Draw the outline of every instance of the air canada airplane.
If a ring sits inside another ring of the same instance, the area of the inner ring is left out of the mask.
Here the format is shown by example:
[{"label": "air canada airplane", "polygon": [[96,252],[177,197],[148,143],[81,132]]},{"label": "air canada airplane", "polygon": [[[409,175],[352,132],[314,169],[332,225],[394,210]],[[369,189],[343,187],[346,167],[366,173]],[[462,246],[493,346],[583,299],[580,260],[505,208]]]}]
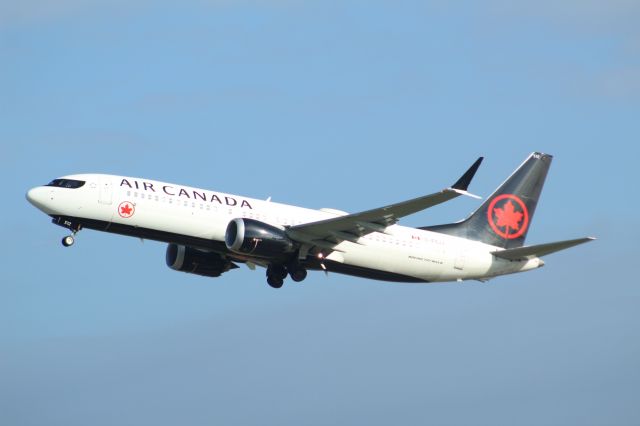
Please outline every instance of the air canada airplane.
[{"label": "air canada airplane", "polygon": [[73,245],[76,233],[85,228],[169,243],[166,252],[166,265],[176,270],[215,278],[243,263],[253,270],[257,265],[266,269],[267,282],[271,287],[280,288],[288,275],[295,282],[305,280],[308,269],[340,273],[386,281],[422,283],[470,280],[484,281],[497,276],[532,270],[544,265],[542,256],[593,240],[591,237],[528,246],[524,244],[552,158],[546,154],[535,152],[467,219],[454,223],[416,228],[397,225],[399,219],[463,195],[479,198],[466,191],[483,158],[479,158],[453,185],[438,192],[378,208],[351,214],[333,209],[309,209],[262,200],[140,178],[100,174],[82,174],[65,176],[29,190],[26,196],[29,202],[52,218],[54,223],[70,230],[71,234],[61,239],[65,247]]}]

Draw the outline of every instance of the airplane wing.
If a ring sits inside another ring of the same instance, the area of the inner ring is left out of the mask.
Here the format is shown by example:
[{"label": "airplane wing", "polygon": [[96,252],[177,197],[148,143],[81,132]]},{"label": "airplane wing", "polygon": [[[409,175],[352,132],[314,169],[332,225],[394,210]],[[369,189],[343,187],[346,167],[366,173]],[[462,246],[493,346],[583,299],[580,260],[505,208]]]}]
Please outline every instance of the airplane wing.
[{"label": "airplane wing", "polygon": [[286,231],[289,238],[313,246],[333,250],[334,246],[343,241],[350,241],[356,243],[360,237],[373,232],[385,233],[387,227],[396,223],[401,218],[452,199],[462,195],[467,195],[475,197],[467,192],[468,186],[484,158],[480,157],[458,180],[454,185],[439,192],[405,201],[366,211],[290,227]]}]

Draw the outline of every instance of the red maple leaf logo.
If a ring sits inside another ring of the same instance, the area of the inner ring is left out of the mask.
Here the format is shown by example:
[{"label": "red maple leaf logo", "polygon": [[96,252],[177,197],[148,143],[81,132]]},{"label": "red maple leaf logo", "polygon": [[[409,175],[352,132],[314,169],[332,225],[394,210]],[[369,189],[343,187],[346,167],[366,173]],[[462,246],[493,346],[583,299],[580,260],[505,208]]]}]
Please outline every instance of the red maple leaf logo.
[{"label": "red maple leaf logo", "polygon": [[505,232],[506,234],[510,234],[510,230],[518,231],[520,227],[519,223],[521,222],[524,216],[522,212],[516,211],[513,203],[510,199],[508,202],[504,204],[504,208],[494,208],[494,213],[497,219],[495,223],[497,227],[503,228],[506,227]]},{"label": "red maple leaf logo", "polygon": [[502,194],[493,199],[489,206],[487,213],[489,224],[495,233],[505,239],[514,239],[523,235],[527,228],[529,220],[528,210],[525,204],[518,196],[511,194]]},{"label": "red maple leaf logo", "polygon": [[122,207],[121,208],[121,213],[125,215],[130,215],[132,211],[131,207],[128,204]]},{"label": "red maple leaf logo", "polygon": [[135,208],[130,202],[126,201],[121,203],[118,207],[118,211],[119,215],[123,218],[128,218],[132,217],[135,211]]}]

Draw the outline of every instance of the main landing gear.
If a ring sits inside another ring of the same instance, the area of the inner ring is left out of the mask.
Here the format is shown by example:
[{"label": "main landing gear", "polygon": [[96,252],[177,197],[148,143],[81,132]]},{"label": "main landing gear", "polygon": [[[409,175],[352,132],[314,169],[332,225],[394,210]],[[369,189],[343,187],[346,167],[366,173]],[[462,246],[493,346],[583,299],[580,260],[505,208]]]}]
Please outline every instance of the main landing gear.
[{"label": "main landing gear", "polygon": [[289,268],[289,274],[294,282],[300,282],[304,280],[307,276],[307,270],[303,267],[297,265],[297,267],[291,268]]},{"label": "main landing gear", "polygon": [[270,265],[267,269],[266,276],[267,274],[267,283],[273,288],[281,288],[288,273],[285,267],[281,265]]},{"label": "main landing gear", "polygon": [[272,288],[281,288],[288,274],[294,282],[301,282],[307,277],[307,271],[302,265],[295,263],[297,264],[291,264],[287,266],[277,264],[273,264],[268,267],[266,272],[267,282]]}]

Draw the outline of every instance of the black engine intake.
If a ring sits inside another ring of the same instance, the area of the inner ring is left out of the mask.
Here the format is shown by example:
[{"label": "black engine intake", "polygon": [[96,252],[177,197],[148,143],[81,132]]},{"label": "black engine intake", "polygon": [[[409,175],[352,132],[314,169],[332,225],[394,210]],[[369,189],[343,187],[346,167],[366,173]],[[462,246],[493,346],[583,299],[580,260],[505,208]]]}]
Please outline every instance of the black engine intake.
[{"label": "black engine intake", "polygon": [[269,259],[275,259],[285,257],[295,251],[297,247],[286,235],[284,230],[272,225],[252,219],[238,218],[231,221],[227,227],[225,237],[225,242],[228,249],[233,252],[258,257]]}]

